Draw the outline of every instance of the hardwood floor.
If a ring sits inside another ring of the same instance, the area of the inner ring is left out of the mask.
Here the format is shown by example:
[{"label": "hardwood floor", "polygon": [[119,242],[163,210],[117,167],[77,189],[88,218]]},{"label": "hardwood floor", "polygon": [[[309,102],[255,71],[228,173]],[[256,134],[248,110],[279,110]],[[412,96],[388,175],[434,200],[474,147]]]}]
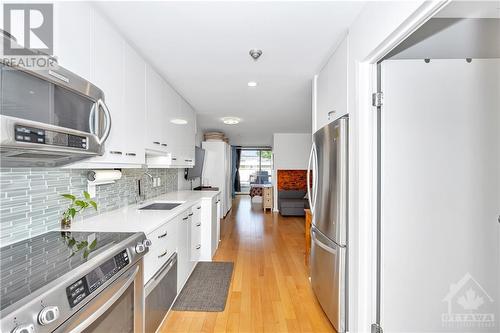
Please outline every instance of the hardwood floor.
[{"label": "hardwood floor", "polygon": [[159,332],[335,332],[315,298],[308,279],[308,270],[304,262],[304,218],[283,217],[275,213],[262,213],[262,203],[255,201],[252,205],[249,196],[238,196],[230,213],[221,223],[222,240],[215,256],[215,261],[233,261],[235,266],[226,306],[224,312],[191,312],[171,311]]}]

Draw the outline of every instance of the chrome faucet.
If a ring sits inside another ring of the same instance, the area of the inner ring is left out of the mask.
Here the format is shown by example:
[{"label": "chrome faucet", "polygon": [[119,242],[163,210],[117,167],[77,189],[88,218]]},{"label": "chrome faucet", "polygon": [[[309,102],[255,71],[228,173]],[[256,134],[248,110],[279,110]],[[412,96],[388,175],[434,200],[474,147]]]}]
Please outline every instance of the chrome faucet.
[{"label": "chrome faucet", "polygon": [[143,203],[145,201],[146,197],[146,191],[145,187],[143,190],[142,185],[142,178],[144,175],[148,177],[152,184],[153,180],[153,176],[149,173],[146,170],[138,180],[137,178],[137,191],[136,202],[139,204]]}]

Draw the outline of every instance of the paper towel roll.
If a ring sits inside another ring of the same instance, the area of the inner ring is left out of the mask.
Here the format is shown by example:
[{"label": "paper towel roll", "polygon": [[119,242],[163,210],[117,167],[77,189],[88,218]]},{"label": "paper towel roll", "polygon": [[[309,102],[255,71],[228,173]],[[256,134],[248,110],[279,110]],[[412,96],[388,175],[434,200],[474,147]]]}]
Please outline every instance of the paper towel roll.
[{"label": "paper towel roll", "polygon": [[90,170],[87,175],[87,179],[91,182],[96,182],[96,183],[113,181],[117,180],[121,178],[122,174],[120,170]]}]

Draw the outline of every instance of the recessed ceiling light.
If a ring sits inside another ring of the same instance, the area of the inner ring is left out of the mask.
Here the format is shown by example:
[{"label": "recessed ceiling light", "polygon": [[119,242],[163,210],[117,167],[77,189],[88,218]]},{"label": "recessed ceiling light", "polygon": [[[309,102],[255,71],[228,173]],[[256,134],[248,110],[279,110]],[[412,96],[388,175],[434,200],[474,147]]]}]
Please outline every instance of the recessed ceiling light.
[{"label": "recessed ceiling light", "polygon": [[253,81],[249,81],[247,85],[250,87],[256,87],[257,86],[257,82]]},{"label": "recessed ceiling light", "polygon": [[234,117],[225,117],[221,120],[225,123],[223,124],[232,125],[238,124],[241,120],[240,118]]},{"label": "recessed ceiling light", "polygon": [[181,119],[177,118],[175,119],[171,119],[170,122],[177,125],[184,125],[188,123],[188,121],[184,119]]}]

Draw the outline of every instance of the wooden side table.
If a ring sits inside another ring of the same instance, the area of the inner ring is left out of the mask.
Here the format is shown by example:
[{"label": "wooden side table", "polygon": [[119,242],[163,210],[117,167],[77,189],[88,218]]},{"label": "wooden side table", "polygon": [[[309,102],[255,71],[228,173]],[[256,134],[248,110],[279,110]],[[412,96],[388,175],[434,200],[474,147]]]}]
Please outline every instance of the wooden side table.
[{"label": "wooden side table", "polygon": [[312,215],[310,209],[305,209],[305,264],[308,265],[310,256],[311,246],[311,236],[310,232],[312,220]]},{"label": "wooden side table", "polygon": [[262,188],[263,192],[262,197],[263,205],[263,209],[265,212],[268,208],[269,209],[272,211],[273,207],[273,187],[271,186],[265,186],[263,187]]}]

